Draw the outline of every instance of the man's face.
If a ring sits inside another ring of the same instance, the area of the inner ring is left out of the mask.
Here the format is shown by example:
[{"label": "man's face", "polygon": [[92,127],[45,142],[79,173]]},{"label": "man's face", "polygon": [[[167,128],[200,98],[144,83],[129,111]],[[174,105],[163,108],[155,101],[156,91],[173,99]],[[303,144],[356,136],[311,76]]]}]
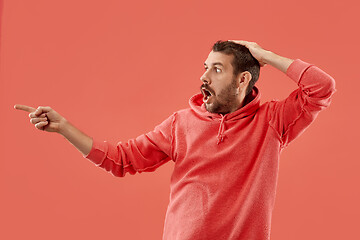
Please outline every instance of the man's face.
[{"label": "man's face", "polygon": [[205,72],[200,79],[203,83],[200,88],[203,95],[203,99],[205,106],[206,110],[212,113],[219,113],[224,114],[232,112],[238,109],[240,105],[239,94],[239,82],[238,84],[237,79],[233,74],[233,66],[232,68],[233,55],[228,55],[218,52],[211,51],[206,60],[204,64],[205,68]]}]

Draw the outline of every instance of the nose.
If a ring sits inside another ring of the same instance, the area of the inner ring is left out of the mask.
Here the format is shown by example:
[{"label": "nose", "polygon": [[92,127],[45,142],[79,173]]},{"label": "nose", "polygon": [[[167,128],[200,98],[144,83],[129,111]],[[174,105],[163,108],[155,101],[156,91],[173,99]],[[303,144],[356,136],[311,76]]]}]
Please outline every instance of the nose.
[{"label": "nose", "polygon": [[207,75],[207,71],[203,72],[205,73],[200,77],[200,80],[204,83],[210,84],[210,80],[208,76]]}]

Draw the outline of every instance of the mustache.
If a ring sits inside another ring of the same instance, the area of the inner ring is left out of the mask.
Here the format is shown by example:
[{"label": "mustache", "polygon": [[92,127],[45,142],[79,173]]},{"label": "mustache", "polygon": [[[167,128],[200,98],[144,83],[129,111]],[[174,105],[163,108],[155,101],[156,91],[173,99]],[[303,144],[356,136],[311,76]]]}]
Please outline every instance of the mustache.
[{"label": "mustache", "polygon": [[210,88],[208,84],[204,83],[206,84],[202,84],[200,87],[201,92],[203,89],[204,89],[208,91],[212,94],[214,95],[214,90]]}]

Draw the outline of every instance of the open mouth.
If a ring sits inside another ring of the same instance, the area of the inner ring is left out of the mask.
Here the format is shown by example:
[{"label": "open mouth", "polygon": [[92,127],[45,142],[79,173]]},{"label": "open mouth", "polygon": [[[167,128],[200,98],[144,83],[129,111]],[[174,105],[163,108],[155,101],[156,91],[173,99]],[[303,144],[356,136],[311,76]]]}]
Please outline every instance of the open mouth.
[{"label": "open mouth", "polygon": [[208,90],[204,88],[201,88],[204,98],[203,96],[203,102],[206,103],[207,103],[213,94]]}]

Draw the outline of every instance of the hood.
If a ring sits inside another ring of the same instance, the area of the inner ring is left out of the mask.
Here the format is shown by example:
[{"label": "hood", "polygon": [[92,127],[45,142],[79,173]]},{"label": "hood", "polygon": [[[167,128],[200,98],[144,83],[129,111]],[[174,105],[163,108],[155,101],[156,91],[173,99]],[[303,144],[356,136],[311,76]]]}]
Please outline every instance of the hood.
[{"label": "hood", "polygon": [[255,86],[253,86],[253,89],[249,98],[249,99],[245,105],[237,110],[231,113],[225,114],[211,113],[207,111],[203,102],[203,96],[201,92],[192,96],[189,101],[189,104],[192,110],[200,117],[207,120],[212,120],[220,122],[218,135],[217,136],[218,139],[217,144],[223,142],[225,135],[224,133],[225,129],[225,121],[234,121],[253,115],[257,110],[260,106],[260,99],[261,95],[259,89]]}]

